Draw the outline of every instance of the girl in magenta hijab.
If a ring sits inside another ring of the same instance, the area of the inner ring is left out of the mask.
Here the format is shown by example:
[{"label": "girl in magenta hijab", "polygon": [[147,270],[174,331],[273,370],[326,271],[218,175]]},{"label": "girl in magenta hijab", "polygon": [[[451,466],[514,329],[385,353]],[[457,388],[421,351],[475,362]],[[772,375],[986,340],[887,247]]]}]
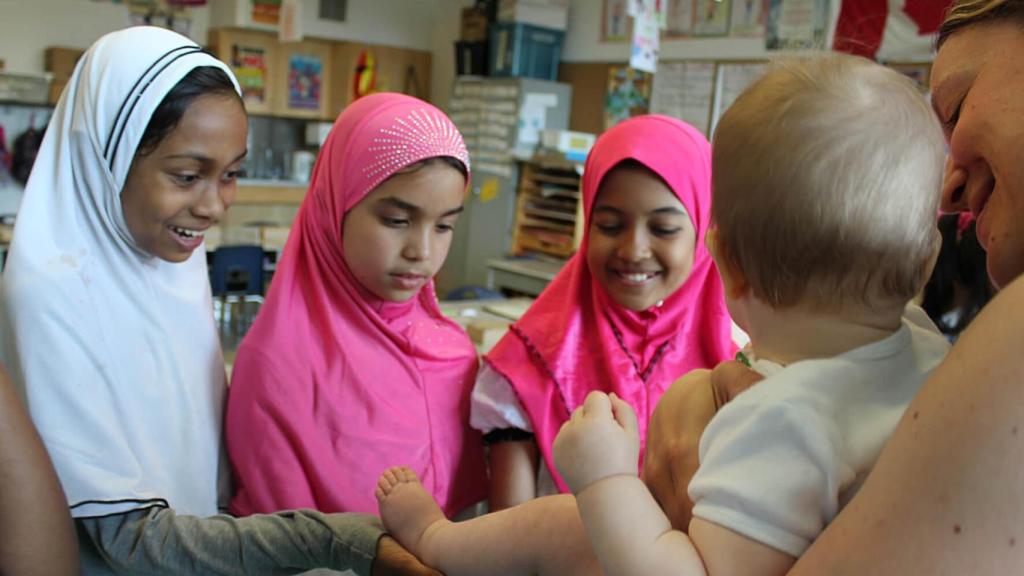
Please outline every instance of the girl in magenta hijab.
[{"label": "girl in magenta hijab", "polygon": [[483,432],[490,451],[491,509],[505,508],[537,496],[568,490],[552,467],[551,448],[557,431],[592,390],[612,392],[631,404],[640,418],[641,442],[645,437],[646,425],[660,396],[675,380],[693,369],[712,367],[735,354],[722,285],[703,240],[710,219],[710,146],[703,134],[688,125],[670,117],[651,115],[626,120],[601,135],[587,158],[581,187],[588,227],[580,249],[525,314],[487,356],[473,392],[472,425]]},{"label": "girl in magenta hijab", "polygon": [[455,513],[485,498],[486,484],[480,434],[469,428],[469,394],[478,366],[475,350],[464,331],[440,313],[432,280],[447,254],[455,221],[461,211],[468,179],[469,159],[461,134],[442,112],[419,99],[397,94],[375,94],[356,101],[338,118],[321,151],[308,192],[295,221],[263,308],[239,349],[233,370],[226,420],[228,449],[238,486],[230,511],[239,515],[308,507],[326,512],[376,512],[374,492],[378,475],[389,466],[408,461],[447,513]]}]

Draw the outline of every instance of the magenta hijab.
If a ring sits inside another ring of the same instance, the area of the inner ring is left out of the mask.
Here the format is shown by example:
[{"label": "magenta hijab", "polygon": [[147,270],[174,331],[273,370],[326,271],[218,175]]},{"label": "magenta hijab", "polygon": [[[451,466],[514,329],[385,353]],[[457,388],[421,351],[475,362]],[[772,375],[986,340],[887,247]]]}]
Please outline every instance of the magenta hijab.
[{"label": "magenta hijab", "polygon": [[374,490],[378,476],[389,466],[409,465],[449,515],[485,498],[486,484],[481,438],[468,424],[470,391],[478,366],[476,352],[464,331],[440,313],[432,281],[407,303],[382,302],[359,284],[347,267],[342,239],[343,216],[384,180],[405,166],[432,157],[451,156],[470,166],[462,135],[441,111],[419,99],[397,94],[376,94],[362,98],[346,108],[333,127],[315,164],[312,182],[295,221],[265,303],[238,352],[233,371],[226,420],[227,443],[238,487],[230,509],[238,516],[306,507],[328,512],[377,512]]},{"label": "magenta hijab", "polygon": [[512,384],[532,423],[538,446],[563,493],[568,489],[553,467],[551,448],[558,430],[591,391],[613,392],[631,404],[639,418],[640,437],[643,444],[649,419],[660,396],[675,380],[693,369],[709,368],[732,356],[737,348],[730,338],[731,322],[725,305],[722,283],[703,240],[709,224],[711,196],[710,147],[703,134],[675,118],[649,114],[622,122],[600,136],[587,159],[582,181],[584,209],[588,223],[601,182],[610,170],[625,160],[635,160],[659,176],[683,203],[696,229],[693,268],[681,287],[660,305],[637,313],[614,302],[591,274],[586,259],[589,227],[579,251],[574,255],[526,313],[484,359]]}]

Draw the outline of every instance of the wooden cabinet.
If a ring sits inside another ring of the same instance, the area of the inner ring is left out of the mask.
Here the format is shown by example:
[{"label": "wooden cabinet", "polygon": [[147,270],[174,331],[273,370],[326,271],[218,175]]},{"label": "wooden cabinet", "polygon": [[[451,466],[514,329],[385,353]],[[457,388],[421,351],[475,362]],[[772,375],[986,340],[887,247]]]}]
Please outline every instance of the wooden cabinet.
[{"label": "wooden cabinet", "polygon": [[334,121],[342,110],[355,99],[355,84],[358,72],[372,62],[374,83],[372,91],[402,92],[425,100],[430,99],[431,53],[424,51],[344,41],[310,39],[295,43],[280,43],[271,32],[233,28],[218,28],[209,31],[209,47],[214,54],[232,68],[242,87],[247,109],[250,114]]},{"label": "wooden cabinet", "polygon": [[315,40],[284,44],[279,43],[275,35],[267,32],[227,28],[209,30],[209,50],[232,68],[242,89],[247,111],[251,114],[307,119],[333,119],[330,96],[331,79],[333,70],[331,48],[332,42]]},{"label": "wooden cabinet", "polygon": [[424,51],[352,42],[334,42],[332,48],[332,60],[334,67],[334,75],[331,87],[331,109],[336,116],[346,106],[356,99],[356,82],[359,71],[366,68],[371,61],[374,68],[374,86],[372,91],[381,92],[400,92],[429,101],[431,82],[431,53]]},{"label": "wooden cabinet", "polygon": [[584,231],[584,219],[580,188],[580,176],[575,164],[551,158],[537,158],[523,163],[519,182],[512,245],[513,256],[529,252],[537,252],[565,258],[571,256],[580,246]]}]

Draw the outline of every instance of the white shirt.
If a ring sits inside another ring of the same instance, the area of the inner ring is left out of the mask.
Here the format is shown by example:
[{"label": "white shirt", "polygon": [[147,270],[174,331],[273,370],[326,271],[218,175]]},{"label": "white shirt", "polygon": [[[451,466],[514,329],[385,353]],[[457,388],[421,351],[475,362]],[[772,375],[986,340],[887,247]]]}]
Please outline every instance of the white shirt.
[{"label": "white shirt", "polygon": [[932,326],[926,329],[908,320],[910,312],[896,332],[884,339],[828,359],[800,361],[774,370],[758,360],[753,366],[761,372],[775,372],[722,408],[707,426],[700,442],[700,466],[689,487],[689,495],[695,504],[693,514],[795,557],[799,557],[862,485],[907,406],[931,370],[938,366],[950,345]]}]

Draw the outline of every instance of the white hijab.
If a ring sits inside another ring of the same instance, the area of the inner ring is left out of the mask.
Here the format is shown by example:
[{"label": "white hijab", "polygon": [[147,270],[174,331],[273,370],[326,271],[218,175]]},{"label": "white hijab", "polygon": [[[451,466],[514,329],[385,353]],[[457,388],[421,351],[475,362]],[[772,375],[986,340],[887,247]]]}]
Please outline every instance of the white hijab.
[{"label": "white hijab", "polygon": [[225,380],[224,365],[213,318],[204,249],[199,249],[184,263],[172,264],[143,253],[133,242],[123,216],[120,195],[139,142],[155,110],[169,91],[189,72],[199,66],[218,66],[234,81],[230,69],[183,36],[159,28],[137,27],[111,33],[98,40],[82,57],[53,114],[22,201],[7,264],[0,286],[0,354],[20,389],[57,470],[75,517],[102,516],[155,505],[172,506],[179,513],[204,516],[216,513]]}]

